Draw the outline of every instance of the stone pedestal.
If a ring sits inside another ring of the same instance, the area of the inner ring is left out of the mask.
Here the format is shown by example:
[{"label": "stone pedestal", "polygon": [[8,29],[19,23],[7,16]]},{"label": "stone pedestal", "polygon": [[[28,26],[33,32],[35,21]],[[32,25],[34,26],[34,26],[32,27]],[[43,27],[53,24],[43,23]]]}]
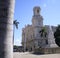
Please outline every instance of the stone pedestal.
[{"label": "stone pedestal", "polygon": [[41,54],[53,54],[60,53],[60,47],[56,47],[58,48],[42,48],[34,49],[36,50],[32,53]]}]

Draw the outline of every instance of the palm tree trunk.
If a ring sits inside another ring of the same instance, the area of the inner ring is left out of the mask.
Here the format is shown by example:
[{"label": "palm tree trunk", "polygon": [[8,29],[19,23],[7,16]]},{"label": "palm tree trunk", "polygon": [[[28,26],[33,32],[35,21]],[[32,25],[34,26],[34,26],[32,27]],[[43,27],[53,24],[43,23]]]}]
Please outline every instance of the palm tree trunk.
[{"label": "palm tree trunk", "polygon": [[14,9],[14,5],[15,1],[13,0],[0,0],[0,58],[13,58],[13,40],[12,42],[13,38],[13,19]]},{"label": "palm tree trunk", "polygon": [[13,47],[14,45],[14,38],[15,26],[13,24]]}]

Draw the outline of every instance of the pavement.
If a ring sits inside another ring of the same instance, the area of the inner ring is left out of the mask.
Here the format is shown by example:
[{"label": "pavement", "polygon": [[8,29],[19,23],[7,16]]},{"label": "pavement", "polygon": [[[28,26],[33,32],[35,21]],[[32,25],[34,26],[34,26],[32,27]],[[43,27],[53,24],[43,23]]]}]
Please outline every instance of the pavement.
[{"label": "pavement", "polygon": [[14,58],[60,58],[60,54],[51,54],[39,55],[32,54],[28,52],[23,52],[25,53],[21,52],[14,52],[13,57]]}]

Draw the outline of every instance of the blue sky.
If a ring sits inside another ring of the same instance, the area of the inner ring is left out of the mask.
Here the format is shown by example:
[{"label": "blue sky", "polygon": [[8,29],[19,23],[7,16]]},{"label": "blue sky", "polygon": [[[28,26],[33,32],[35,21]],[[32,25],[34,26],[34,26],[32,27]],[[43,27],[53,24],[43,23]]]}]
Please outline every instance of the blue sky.
[{"label": "blue sky", "polygon": [[40,6],[41,10],[41,15],[42,15],[44,19],[43,23],[44,21],[44,25],[51,25],[55,26],[59,24],[60,24],[60,0],[16,0],[15,3],[15,10],[13,11],[15,11],[14,15],[14,19],[15,19],[21,23],[17,26],[20,28],[16,29],[15,30],[14,43],[16,45],[21,45],[22,35],[22,29],[25,25],[30,24],[32,24],[31,19],[32,21],[33,11],[33,7],[38,6]]}]

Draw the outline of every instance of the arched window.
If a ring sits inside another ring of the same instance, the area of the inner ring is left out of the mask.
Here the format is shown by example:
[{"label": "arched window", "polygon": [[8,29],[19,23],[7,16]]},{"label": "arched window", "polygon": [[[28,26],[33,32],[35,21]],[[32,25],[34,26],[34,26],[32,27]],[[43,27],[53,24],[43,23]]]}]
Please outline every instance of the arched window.
[{"label": "arched window", "polygon": [[39,10],[37,10],[37,13],[39,13]]}]

